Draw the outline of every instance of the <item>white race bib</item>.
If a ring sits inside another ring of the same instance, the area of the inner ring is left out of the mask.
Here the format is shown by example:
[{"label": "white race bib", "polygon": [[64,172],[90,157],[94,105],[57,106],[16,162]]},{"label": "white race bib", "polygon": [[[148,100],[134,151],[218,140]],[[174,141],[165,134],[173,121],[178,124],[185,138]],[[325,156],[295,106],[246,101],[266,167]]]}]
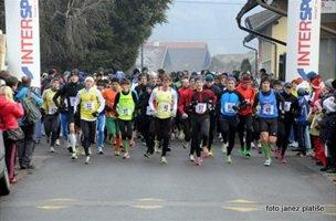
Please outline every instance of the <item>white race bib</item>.
[{"label": "white race bib", "polygon": [[49,115],[52,115],[56,113],[57,111],[57,107],[55,106],[50,106],[48,112]]},{"label": "white race bib", "polygon": [[198,103],[195,108],[195,112],[198,114],[204,114],[206,112],[207,108],[207,104],[205,103]]},{"label": "white race bib", "polygon": [[288,112],[290,111],[292,102],[287,102],[287,100],[284,104],[284,109],[287,113]]},{"label": "white race bib", "polygon": [[149,107],[151,106],[147,106],[146,111],[146,115],[150,116],[154,114],[154,111]]},{"label": "white race bib", "polygon": [[171,110],[171,104],[167,103],[160,103],[160,105],[158,107],[158,111],[161,112],[170,112]]},{"label": "white race bib", "polygon": [[269,104],[265,104],[264,106],[263,104],[262,110],[263,114],[268,115],[274,115],[274,106]]},{"label": "white race bib", "polygon": [[84,108],[87,110],[92,111],[93,109],[93,103],[91,102],[85,102],[84,104]]},{"label": "white race bib", "polygon": [[227,102],[229,103],[225,103],[224,108],[225,112],[228,113],[235,113],[235,109],[234,111],[233,106],[235,106],[235,103],[231,103]]},{"label": "white race bib", "polygon": [[76,102],[76,97],[69,97],[70,102],[70,106],[73,106],[71,107],[75,106]]}]

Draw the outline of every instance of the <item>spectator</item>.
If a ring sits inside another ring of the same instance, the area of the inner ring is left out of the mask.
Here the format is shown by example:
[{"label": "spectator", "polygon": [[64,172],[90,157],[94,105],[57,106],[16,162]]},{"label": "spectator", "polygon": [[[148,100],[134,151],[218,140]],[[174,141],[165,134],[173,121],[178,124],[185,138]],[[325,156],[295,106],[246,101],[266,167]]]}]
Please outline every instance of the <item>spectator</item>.
[{"label": "spectator", "polygon": [[[32,157],[34,148],[34,144],[33,137],[35,125],[36,123],[27,122],[26,120],[21,121],[22,125],[21,127],[25,135],[25,136],[24,140],[20,143],[19,148],[19,161],[21,169],[32,169],[34,168],[31,161],[32,161]],[[35,105],[40,107],[42,105],[43,101],[40,95],[37,94],[32,91],[31,84],[31,79],[27,77],[23,77],[22,80],[22,84],[18,92],[15,97],[16,100],[22,103],[24,99],[28,96],[32,96],[31,97]],[[27,110],[24,111],[27,112]]]},{"label": "spectator", "polygon": [[15,175],[15,165],[17,150],[17,144],[18,138],[13,138],[15,137],[8,135],[10,131],[18,133],[23,137],[23,133],[18,124],[18,119],[22,117],[24,113],[23,109],[21,104],[14,102],[13,97],[13,93],[12,89],[8,86],[1,86],[0,89],[0,130],[4,131],[4,138],[6,157],[6,164],[8,169],[10,182],[12,183],[16,182]]}]

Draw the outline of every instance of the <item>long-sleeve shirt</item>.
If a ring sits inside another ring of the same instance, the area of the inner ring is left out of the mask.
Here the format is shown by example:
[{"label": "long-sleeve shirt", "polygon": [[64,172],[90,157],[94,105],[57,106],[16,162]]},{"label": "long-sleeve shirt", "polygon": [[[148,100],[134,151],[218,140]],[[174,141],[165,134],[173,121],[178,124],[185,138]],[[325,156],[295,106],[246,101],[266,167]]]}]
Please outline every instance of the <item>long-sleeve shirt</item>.
[{"label": "long-sleeve shirt", "polygon": [[208,89],[204,89],[206,90],[198,91],[193,91],[191,101],[188,107],[189,113],[190,113],[194,116],[209,116],[210,111],[216,106],[217,98],[213,91],[212,91]]},{"label": "long-sleeve shirt", "polygon": [[245,107],[244,107],[239,110],[239,115],[244,116],[252,115],[253,111],[252,108],[254,100],[256,93],[254,89],[250,87],[244,88],[243,86],[239,85],[238,85],[236,89],[242,96],[244,99],[246,103]]},{"label": "long-sleeve shirt", "polygon": [[34,101],[37,106],[42,106],[43,102],[43,100],[41,96],[33,92],[29,87],[26,86],[22,86],[24,87],[21,87],[15,97],[16,100],[22,102],[24,98],[26,98],[29,94],[29,92]]},{"label": "long-sleeve shirt", "polygon": [[193,90],[189,88],[180,88],[178,92],[179,92],[178,106],[178,110],[180,114],[183,114],[187,112],[187,106],[190,104],[192,95],[193,94]]},{"label": "long-sleeve shirt", "polygon": [[80,105],[80,111],[81,119],[88,121],[95,121],[96,117],[91,114],[96,113],[94,112],[100,113],[104,110],[105,106],[105,100],[99,90],[93,87],[89,89],[84,88],[77,93],[76,99],[75,101],[74,112],[76,112],[79,105]]}]

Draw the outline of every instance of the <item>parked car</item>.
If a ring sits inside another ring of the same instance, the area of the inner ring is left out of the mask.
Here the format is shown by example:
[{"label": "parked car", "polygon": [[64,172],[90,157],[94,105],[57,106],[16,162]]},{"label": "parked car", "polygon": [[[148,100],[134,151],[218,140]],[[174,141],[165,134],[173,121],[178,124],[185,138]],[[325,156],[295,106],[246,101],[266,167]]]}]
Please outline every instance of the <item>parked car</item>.
[{"label": "parked car", "polygon": [[3,195],[8,195],[10,192],[10,183],[8,175],[8,173],[5,160],[5,150],[3,138],[2,132],[0,130],[0,196]]}]

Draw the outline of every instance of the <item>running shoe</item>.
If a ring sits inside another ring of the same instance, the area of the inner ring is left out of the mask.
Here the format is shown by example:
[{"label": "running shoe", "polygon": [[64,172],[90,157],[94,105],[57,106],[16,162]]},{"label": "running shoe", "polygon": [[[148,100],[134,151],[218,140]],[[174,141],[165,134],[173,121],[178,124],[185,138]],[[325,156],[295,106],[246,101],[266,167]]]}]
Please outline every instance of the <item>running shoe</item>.
[{"label": "running shoe", "polygon": [[149,153],[145,153],[144,155],[145,159],[150,159],[152,155]]},{"label": "running shoe", "polygon": [[272,159],[268,159],[264,162],[264,166],[270,166],[272,161],[270,160]]},{"label": "running shoe", "polygon": [[73,153],[71,158],[74,159],[72,160],[78,159],[77,154],[75,153]]},{"label": "running shoe", "polygon": [[98,152],[100,155],[104,154],[103,149],[101,146],[99,147],[98,148]]},{"label": "running shoe", "polygon": [[228,156],[227,157],[227,162],[228,164],[232,164],[232,159],[230,155]]},{"label": "running shoe", "polygon": [[160,163],[163,164],[168,164],[166,157],[161,157]]},{"label": "running shoe", "polygon": [[129,153],[127,152],[123,155],[123,159],[129,159],[130,157]]},{"label": "running shoe", "polygon": [[212,157],[213,159],[214,155],[213,150],[212,148],[208,153],[208,157]]},{"label": "running shoe", "polygon": [[241,157],[242,155],[244,157],[246,154],[246,148],[245,147],[241,147],[240,150]]},{"label": "running shoe", "polygon": [[190,161],[194,162],[195,160],[195,159],[194,155],[190,154],[189,157]]},{"label": "running shoe", "polygon": [[281,161],[283,164],[287,164],[288,161],[286,161],[288,160],[284,157],[283,156]]},{"label": "running shoe", "polygon": [[250,158],[251,156],[251,151],[250,150],[246,150],[245,154],[246,158]]},{"label": "running shoe", "polygon": [[195,163],[197,166],[201,166],[203,161],[202,162],[202,158],[201,157],[197,157],[195,161]]},{"label": "running shoe", "polygon": [[56,152],[55,151],[54,147],[50,147],[50,152],[52,153]]},{"label": "running shoe", "polygon": [[184,149],[188,149],[188,144],[190,143],[186,142],[182,142],[182,146]]},{"label": "running shoe", "polygon": [[91,160],[90,156],[86,156],[85,164],[89,164],[90,162],[90,158]]},{"label": "running shoe", "polygon": [[56,143],[55,141],[56,146],[60,146],[60,140],[58,139],[56,139]]},{"label": "running shoe", "polygon": [[228,153],[227,152],[227,145],[228,147],[227,143],[223,143],[221,149],[224,154]]}]

